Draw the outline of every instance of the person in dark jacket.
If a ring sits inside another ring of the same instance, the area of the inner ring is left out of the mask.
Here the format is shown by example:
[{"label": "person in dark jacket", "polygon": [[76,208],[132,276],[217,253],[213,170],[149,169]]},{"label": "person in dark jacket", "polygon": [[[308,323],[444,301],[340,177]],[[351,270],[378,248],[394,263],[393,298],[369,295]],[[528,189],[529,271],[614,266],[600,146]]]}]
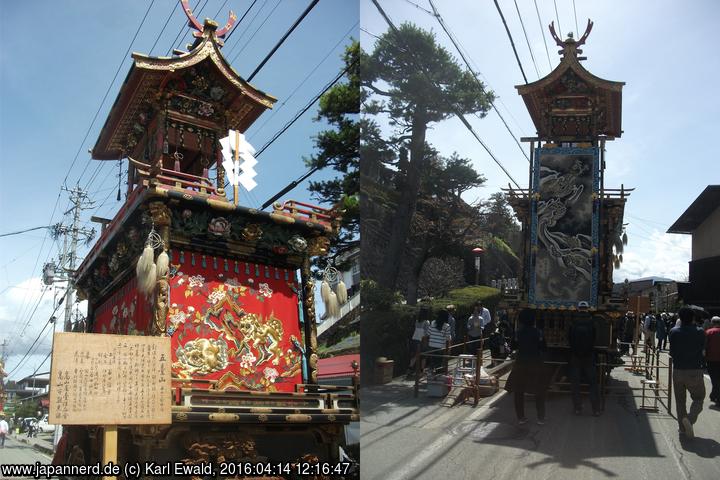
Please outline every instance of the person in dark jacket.
[{"label": "person in dark jacket", "polygon": [[582,411],[582,401],[580,395],[580,380],[584,376],[589,386],[590,399],[594,416],[600,416],[600,408],[599,389],[597,379],[594,345],[595,345],[596,333],[594,322],[589,313],[585,302],[580,302],[579,309],[579,318],[573,321],[568,334],[570,351],[569,368],[574,409],[575,414],[579,415]]},{"label": "person in dark jacket", "polygon": [[[676,403],[677,415],[680,431],[690,438],[694,438],[693,424],[695,424],[702,409],[705,393],[705,387],[703,375],[704,360],[703,351],[705,344],[705,334],[702,328],[693,323],[694,317],[693,310],[683,306],[678,312],[681,324],[671,329],[669,334],[670,344],[670,354],[673,364],[673,386]],[[687,392],[689,392],[692,400],[689,413],[686,411]]]},{"label": "person in dark jacket", "polygon": [[545,400],[547,385],[542,353],[545,347],[544,339],[541,331],[535,327],[535,314],[533,310],[526,309],[521,311],[519,319],[520,325],[515,338],[515,345],[517,352],[514,365],[505,387],[506,391],[513,392],[515,409],[518,421],[521,425],[527,423],[524,411],[524,393],[534,394],[538,420],[538,424],[542,425],[545,421]]}]

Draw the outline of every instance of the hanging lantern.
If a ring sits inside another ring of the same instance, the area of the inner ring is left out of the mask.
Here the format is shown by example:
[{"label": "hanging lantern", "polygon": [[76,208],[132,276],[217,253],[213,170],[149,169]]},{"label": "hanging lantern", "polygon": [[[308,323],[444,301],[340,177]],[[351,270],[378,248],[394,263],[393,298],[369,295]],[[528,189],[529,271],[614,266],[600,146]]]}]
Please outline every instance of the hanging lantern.
[{"label": "hanging lantern", "polygon": [[623,232],[622,239],[622,243],[625,245],[629,244],[628,243],[628,237],[626,232]]}]

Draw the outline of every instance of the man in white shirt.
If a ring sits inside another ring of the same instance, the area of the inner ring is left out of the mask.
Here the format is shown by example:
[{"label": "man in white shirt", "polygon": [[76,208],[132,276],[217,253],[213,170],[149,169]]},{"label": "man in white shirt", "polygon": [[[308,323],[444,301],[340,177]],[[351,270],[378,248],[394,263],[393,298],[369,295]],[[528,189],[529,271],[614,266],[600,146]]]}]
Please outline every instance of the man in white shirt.
[{"label": "man in white shirt", "polygon": [[[475,308],[473,314],[468,319],[467,325],[468,337],[468,341],[479,340],[481,337],[490,335],[483,335],[486,326],[491,323],[490,311],[482,306],[482,303],[479,299],[475,304]],[[480,342],[475,342],[470,345],[469,351],[473,352],[480,348]]]},{"label": "man in white shirt", "polygon": [[5,444],[5,438],[8,433],[9,430],[9,426],[5,419],[5,415],[0,415],[0,448],[4,448]]}]

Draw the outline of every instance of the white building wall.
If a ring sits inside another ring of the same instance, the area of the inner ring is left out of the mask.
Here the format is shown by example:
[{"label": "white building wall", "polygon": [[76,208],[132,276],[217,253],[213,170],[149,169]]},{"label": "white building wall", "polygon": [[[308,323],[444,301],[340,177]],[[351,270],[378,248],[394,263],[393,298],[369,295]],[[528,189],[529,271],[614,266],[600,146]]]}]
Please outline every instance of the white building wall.
[{"label": "white building wall", "polygon": [[720,206],[712,213],[706,219],[692,234],[692,260],[697,260],[711,257],[720,256]]}]

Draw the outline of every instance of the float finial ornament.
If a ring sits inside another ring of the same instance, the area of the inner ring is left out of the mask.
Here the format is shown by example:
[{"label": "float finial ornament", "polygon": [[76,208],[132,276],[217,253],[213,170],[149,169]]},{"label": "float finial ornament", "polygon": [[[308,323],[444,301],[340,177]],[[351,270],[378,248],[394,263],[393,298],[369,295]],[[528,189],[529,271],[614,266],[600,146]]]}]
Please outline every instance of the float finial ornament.
[{"label": "float finial ornament", "polygon": [[[195,16],[190,7],[189,0],[180,0],[183,10],[188,18],[188,25],[197,31],[192,34],[198,38],[202,36],[208,22],[207,20],[204,26]],[[221,29],[216,31],[215,34],[218,38],[222,38],[231,30],[237,19],[236,14],[231,10],[229,13],[229,17],[228,21]],[[216,26],[215,22],[211,22],[211,24]]]}]

